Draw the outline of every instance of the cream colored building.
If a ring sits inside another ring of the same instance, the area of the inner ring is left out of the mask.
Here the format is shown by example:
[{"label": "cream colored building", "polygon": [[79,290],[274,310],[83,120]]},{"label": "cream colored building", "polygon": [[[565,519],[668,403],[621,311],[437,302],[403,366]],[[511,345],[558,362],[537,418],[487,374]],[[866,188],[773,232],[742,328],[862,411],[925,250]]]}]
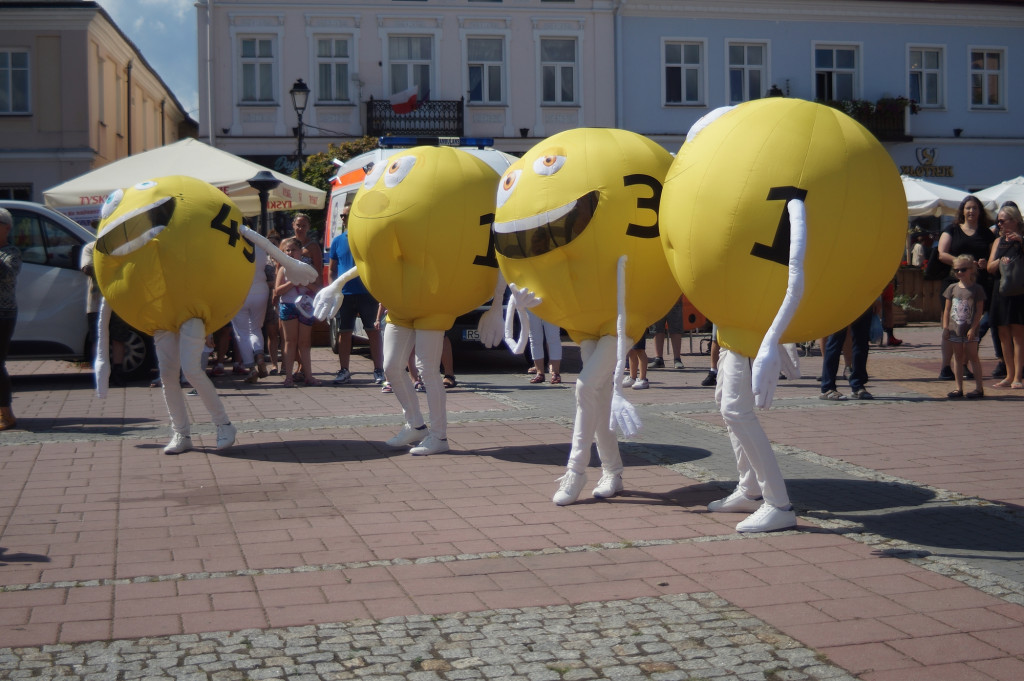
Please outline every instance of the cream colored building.
[{"label": "cream colored building", "polygon": [[[496,146],[507,151],[524,151],[541,139],[569,128],[614,126],[615,122],[614,3],[610,0],[514,0],[505,3],[463,0],[310,0],[297,5],[273,0],[197,0],[199,66],[200,138],[212,145],[285,172],[295,165],[297,116],[289,92],[299,78],[311,89],[303,119],[304,153],[308,155],[353,136],[395,134],[454,135],[494,138]],[[401,119],[388,117],[389,97],[415,86],[430,104]]]},{"label": "cream colored building", "polygon": [[195,134],[196,124],[134,45],[96,2],[39,2],[0,3],[0,198],[42,201],[43,190],[128,155],[164,145]]}]

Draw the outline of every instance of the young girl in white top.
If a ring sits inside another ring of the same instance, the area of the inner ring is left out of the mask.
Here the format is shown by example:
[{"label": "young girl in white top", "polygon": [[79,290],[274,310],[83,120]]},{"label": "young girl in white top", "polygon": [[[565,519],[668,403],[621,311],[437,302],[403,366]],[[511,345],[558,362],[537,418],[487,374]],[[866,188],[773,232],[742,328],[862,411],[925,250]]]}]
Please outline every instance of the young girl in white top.
[{"label": "young girl in white top", "polygon": [[984,311],[986,297],[983,287],[976,283],[977,265],[974,257],[968,254],[955,256],[952,269],[959,282],[949,286],[943,294],[946,301],[942,319],[943,337],[951,342],[953,349],[952,366],[957,388],[948,394],[948,399],[957,399],[965,397],[963,390],[963,368],[965,361],[969,362],[976,381],[976,389],[966,394],[967,399],[979,399],[984,397],[981,364],[979,356],[979,326]]}]

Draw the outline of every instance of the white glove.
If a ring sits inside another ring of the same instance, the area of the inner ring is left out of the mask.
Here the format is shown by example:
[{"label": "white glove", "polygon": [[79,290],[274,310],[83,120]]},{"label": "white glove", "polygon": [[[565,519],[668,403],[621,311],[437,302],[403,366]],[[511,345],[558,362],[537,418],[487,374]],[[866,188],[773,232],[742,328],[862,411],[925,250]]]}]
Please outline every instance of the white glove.
[{"label": "white glove", "polygon": [[[642,427],[642,423],[638,413],[633,405],[623,397],[621,389],[613,391],[611,405],[611,417],[615,426],[617,426],[624,436],[628,438],[637,435]],[[615,378],[621,381],[621,374],[618,374]]]},{"label": "white glove", "polygon": [[752,364],[752,387],[756,407],[763,409],[769,409],[777,386],[781,365],[779,345],[763,346]]},{"label": "white glove", "polygon": [[[506,344],[514,354],[520,354],[524,352],[528,340],[530,324],[529,317],[526,313],[527,310],[540,304],[542,300],[526,287],[520,288],[510,281],[508,286],[511,294],[504,322],[505,322],[504,334]],[[519,316],[521,327],[520,339],[514,339],[513,313]]]},{"label": "white glove", "polygon": [[503,296],[506,283],[499,271],[491,304],[480,318],[477,329],[480,342],[486,347],[491,348],[497,346],[502,342],[504,335],[503,302]]},{"label": "white glove", "polygon": [[344,297],[342,290],[345,282],[340,278],[316,292],[313,302],[313,311],[314,315],[318,320],[323,321],[327,320],[336,315],[341,306]]},{"label": "white glove", "polygon": [[538,306],[543,300],[536,296],[532,291],[525,287],[520,288],[510,281],[509,286],[512,299],[514,300],[517,308],[523,311]]}]

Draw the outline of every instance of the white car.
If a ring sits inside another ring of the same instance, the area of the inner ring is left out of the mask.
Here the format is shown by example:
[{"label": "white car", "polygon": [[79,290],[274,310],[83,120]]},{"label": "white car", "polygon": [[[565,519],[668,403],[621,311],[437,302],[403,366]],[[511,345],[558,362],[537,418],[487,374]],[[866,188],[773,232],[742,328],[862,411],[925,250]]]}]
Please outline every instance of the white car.
[{"label": "white car", "polygon": [[[96,234],[61,214],[37,203],[0,199],[0,206],[9,210],[14,218],[9,242],[19,247],[22,253],[22,267],[17,282],[18,316],[8,355],[8,359],[56,359],[78,361],[91,361],[94,354],[95,331],[89,327],[86,310],[88,277],[78,269],[83,245],[94,240]],[[153,365],[153,351],[150,337],[135,332],[127,343],[124,364],[125,376],[130,379],[146,378]]]}]

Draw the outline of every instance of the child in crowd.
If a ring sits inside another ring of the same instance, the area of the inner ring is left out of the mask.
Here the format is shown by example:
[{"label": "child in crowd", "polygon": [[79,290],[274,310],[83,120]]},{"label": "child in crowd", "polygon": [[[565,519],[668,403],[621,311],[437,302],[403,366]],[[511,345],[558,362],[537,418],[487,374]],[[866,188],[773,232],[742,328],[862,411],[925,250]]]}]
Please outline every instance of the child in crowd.
[{"label": "child in crowd", "polygon": [[628,375],[622,380],[622,387],[630,387],[635,390],[640,390],[649,388],[649,383],[647,378],[648,360],[646,349],[647,331],[645,331],[641,337],[629,351],[627,356],[628,368]]},{"label": "child in crowd", "polygon": [[963,366],[967,360],[976,380],[976,389],[966,394],[967,399],[979,399],[984,397],[981,365],[979,355],[979,327],[984,310],[986,297],[983,287],[976,283],[977,267],[974,257],[968,254],[954,257],[953,272],[958,280],[944,291],[943,296],[946,300],[942,320],[943,336],[951,342],[953,349],[952,367],[957,389],[947,394],[949,399],[965,398],[963,390]]},{"label": "child in crowd", "polygon": [[[296,356],[305,370],[304,383],[309,386],[315,386],[321,383],[311,375],[311,345],[312,327],[314,320],[311,291],[307,287],[294,284],[288,280],[284,268],[279,268],[276,276],[275,293],[280,296],[279,312],[284,334],[284,372],[286,376],[283,387],[294,387],[293,369]],[[281,248],[285,254],[297,260],[302,258],[302,244],[297,238],[289,238],[282,241]]]}]

